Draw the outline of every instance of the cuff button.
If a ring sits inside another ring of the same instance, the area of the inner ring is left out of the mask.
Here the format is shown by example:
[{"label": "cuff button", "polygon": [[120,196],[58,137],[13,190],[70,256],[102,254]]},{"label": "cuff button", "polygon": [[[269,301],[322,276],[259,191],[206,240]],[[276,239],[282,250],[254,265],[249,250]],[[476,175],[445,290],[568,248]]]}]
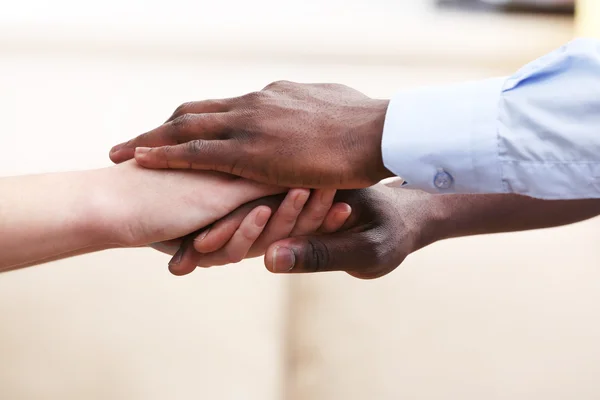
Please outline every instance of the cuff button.
[{"label": "cuff button", "polygon": [[453,178],[449,173],[442,169],[439,169],[434,178],[433,182],[434,186],[438,189],[448,189],[452,187],[453,183]]}]

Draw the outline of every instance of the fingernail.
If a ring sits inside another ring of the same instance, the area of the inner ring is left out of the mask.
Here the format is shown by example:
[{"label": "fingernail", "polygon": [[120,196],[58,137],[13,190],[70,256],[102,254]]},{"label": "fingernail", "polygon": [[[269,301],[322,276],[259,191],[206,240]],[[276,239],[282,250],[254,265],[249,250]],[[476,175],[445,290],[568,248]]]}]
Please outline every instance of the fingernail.
[{"label": "fingernail", "polygon": [[295,254],[290,249],[282,247],[277,247],[274,252],[273,259],[273,272],[288,272],[292,270],[294,266],[295,262]]},{"label": "fingernail", "polygon": [[118,152],[121,148],[123,148],[126,143],[126,142],[119,144],[113,147],[110,151],[111,154]]},{"label": "fingernail", "polygon": [[352,211],[352,209],[350,205],[346,204],[345,203],[343,207],[344,209],[339,211],[338,213],[345,214],[350,214]]},{"label": "fingernail", "polygon": [[203,241],[209,232],[211,228],[209,228],[204,231],[198,236],[194,239],[195,243],[198,244]]},{"label": "fingernail", "polygon": [[169,266],[174,265],[179,265],[181,261],[183,254],[183,249],[180,248],[174,255],[170,261],[169,262]]},{"label": "fingernail", "polygon": [[256,216],[255,219],[255,223],[258,227],[262,227],[265,226],[268,221],[270,214],[270,212],[266,210],[260,210]]},{"label": "fingernail", "polygon": [[330,194],[328,190],[322,190],[321,192],[320,199],[321,203],[325,205],[326,205],[330,203],[330,199],[329,196]]},{"label": "fingernail", "polygon": [[294,207],[298,210],[302,209],[302,208],[308,199],[310,193],[304,192],[304,190],[301,194],[297,195],[295,200],[294,203]]},{"label": "fingernail", "polygon": [[150,152],[151,148],[145,147],[136,147],[135,152],[135,156],[143,156],[148,153]]}]

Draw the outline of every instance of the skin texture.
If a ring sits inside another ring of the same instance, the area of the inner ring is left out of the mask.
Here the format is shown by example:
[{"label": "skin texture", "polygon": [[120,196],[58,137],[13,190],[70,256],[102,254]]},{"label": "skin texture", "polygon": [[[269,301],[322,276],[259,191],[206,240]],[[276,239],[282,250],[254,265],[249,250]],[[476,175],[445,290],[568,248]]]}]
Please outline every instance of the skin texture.
[{"label": "skin texture", "polygon": [[345,202],[351,206],[353,213],[339,232],[326,235],[313,235],[284,239],[269,246],[265,256],[265,265],[270,271],[278,273],[304,273],[334,271],[344,271],[358,278],[371,279],[386,275],[400,265],[409,254],[439,240],[450,238],[481,234],[529,230],[564,225],[588,219],[600,214],[600,200],[547,201],[511,194],[485,195],[433,195],[423,192],[389,187],[380,184],[368,189],[345,191],[338,191],[336,201]]},{"label": "skin texture", "polygon": [[373,99],[347,86],[334,84],[304,84],[282,81],[272,83],[260,91],[230,99],[198,101],[181,105],[167,122],[155,129],[112,149],[110,155],[114,162],[119,163],[135,157],[139,164],[148,168],[200,169],[226,172],[260,182],[288,187],[344,189],[368,187],[392,175],[382,164],[381,141],[388,101]]},{"label": "skin texture", "polygon": [[169,264],[169,271],[175,275],[185,275],[191,273],[197,266],[203,268],[239,262],[243,259],[262,256],[270,244],[287,237],[308,234],[334,232],[341,228],[351,214],[351,207],[344,203],[333,203],[336,190],[316,190],[311,193],[305,189],[292,189],[287,194],[265,197],[243,205],[230,214],[198,233],[191,234],[185,238],[153,245],[155,249],[174,255]]},{"label": "skin texture", "polygon": [[284,192],[282,188],[260,184],[221,173],[174,171],[155,171],[142,168],[132,162],[98,170],[5,178],[0,179],[0,192],[2,196],[0,207],[0,245],[0,271],[9,270],[84,253],[118,247],[136,247],[181,237],[205,227],[245,204],[256,199]]},{"label": "skin texture", "polygon": [[324,235],[320,232],[286,238],[268,246],[265,256],[265,264],[270,271],[280,273],[344,271],[354,276],[367,279],[380,277],[395,269],[411,253],[437,240],[468,235],[536,229],[567,224],[596,216],[600,211],[600,203],[595,200],[569,201],[545,201],[513,195],[453,195],[439,196],[374,184],[393,175],[382,165],[381,142],[388,101],[372,99],[346,86],[333,84],[301,84],[283,81],[272,83],[262,90],[232,99],[208,100],[184,104],[161,126],[113,148],[110,155],[114,162],[119,163],[134,158],[141,166],[153,169],[197,169],[222,171],[260,182],[293,187],[340,189],[356,189],[338,191],[335,201],[347,203],[353,212],[339,232]]}]

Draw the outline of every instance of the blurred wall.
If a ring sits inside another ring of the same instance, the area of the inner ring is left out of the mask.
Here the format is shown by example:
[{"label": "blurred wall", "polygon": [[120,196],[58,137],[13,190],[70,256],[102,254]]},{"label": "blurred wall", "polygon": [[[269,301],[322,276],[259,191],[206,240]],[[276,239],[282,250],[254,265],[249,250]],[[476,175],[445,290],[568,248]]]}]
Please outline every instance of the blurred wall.
[{"label": "blurred wall", "polygon": [[576,0],[577,7],[576,10],[577,34],[581,36],[600,38],[600,3],[594,0]]},{"label": "blurred wall", "polygon": [[[200,271],[183,280],[169,275],[166,266],[169,257],[147,250],[121,250],[91,255],[3,275],[0,279],[0,399],[191,399],[201,395],[221,399],[279,399],[284,373],[282,356],[284,311],[286,307],[285,279],[265,273],[259,259],[229,268]],[[164,63],[145,60],[88,55],[64,54],[59,55],[3,54],[0,70],[0,103],[4,124],[0,154],[0,173],[5,174],[100,167],[110,165],[107,154],[111,145],[160,123],[184,99],[229,95],[238,90],[249,90],[260,76],[248,81],[232,66],[220,63],[180,60]]]},{"label": "blurred wall", "polygon": [[[464,239],[438,243],[412,256],[394,274],[373,282],[356,281],[341,274],[283,277],[267,274],[260,259],[225,268],[198,271],[187,278],[170,277],[166,269],[167,257],[144,249],[103,252],[0,276],[0,398],[5,399],[341,399],[479,399],[528,399],[599,398],[600,390],[594,380],[600,368],[598,345],[600,292],[599,251],[596,245],[597,220],[565,228],[545,231]],[[108,166],[107,152],[111,145],[160,124],[179,103],[193,99],[233,96],[258,89],[273,80],[330,81],[348,84],[374,97],[388,97],[400,88],[507,74],[523,63],[566,41],[573,31],[570,22],[559,19],[510,18],[437,14],[422,1],[329,3],[305,2],[294,7],[272,2],[220,4],[188,1],[83,3],[64,0],[55,3],[24,1],[0,16],[0,111],[4,123],[0,136],[0,175]],[[274,12],[264,17],[268,5]]]}]

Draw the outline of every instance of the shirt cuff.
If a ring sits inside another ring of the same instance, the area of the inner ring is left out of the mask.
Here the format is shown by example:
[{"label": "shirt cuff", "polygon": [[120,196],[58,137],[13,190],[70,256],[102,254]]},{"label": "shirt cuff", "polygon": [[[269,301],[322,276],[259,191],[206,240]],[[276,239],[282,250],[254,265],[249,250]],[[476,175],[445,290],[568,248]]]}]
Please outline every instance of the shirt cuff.
[{"label": "shirt cuff", "polygon": [[389,104],[384,125],[382,144],[383,161],[386,168],[404,179],[407,187],[416,188],[433,193],[499,193],[504,191],[498,148],[498,114],[500,97],[506,78],[497,78],[482,81],[438,87],[424,88],[400,92],[392,98]]}]

